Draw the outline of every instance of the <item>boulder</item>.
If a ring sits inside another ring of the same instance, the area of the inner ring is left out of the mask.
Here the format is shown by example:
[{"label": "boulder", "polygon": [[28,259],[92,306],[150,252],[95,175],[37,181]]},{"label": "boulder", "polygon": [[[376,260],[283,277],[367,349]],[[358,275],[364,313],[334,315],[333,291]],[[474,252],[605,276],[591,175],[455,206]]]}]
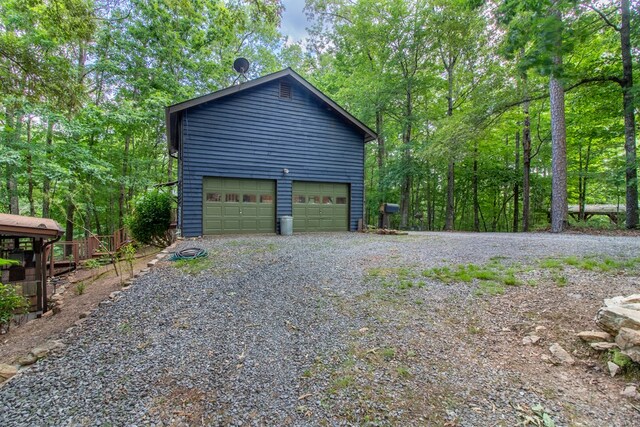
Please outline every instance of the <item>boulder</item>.
[{"label": "boulder", "polygon": [[604,299],[604,303],[606,307],[615,307],[619,306],[623,303],[624,297],[622,296],[617,296],[612,298],[606,299]]},{"label": "boulder", "polygon": [[607,364],[611,377],[614,377],[618,372],[620,368],[616,363],[609,361]]},{"label": "boulder", "polygon": [[51,351],[65,347],[64,344],[58,340],[53,340],[55,341],[50,341],[40,346],[35,347],[31,350],[30,354],[37,359],[45,358]]},{"label": "boulder", "polygon": [[623,296],[617,296],[609,299],[605,299],[604,302],[605,306],[610,307],[614,307],[623,305],[628,304],[640,304],[640,294],[633,294],[625,297]]},{"label": "boulder", "polygon": [[26,366],[34,364],[38,359],[32,353],[28,353],[30,354],[18,358],[17,363],[22,366]]},{"label": "boulder", "polygon": [[597,342],[604,342],[602,341],[613,342],[613,336],[607,332],[601,331],[596,331],[590,330],[592,331],[584,331],[577,334],[579,338],[588,343]]},{"label": "boulder", "polygon": [[596,316],[596,324],[604,330],[615,335],[623,327],[635,329],[640,329],[640,311],[632,310],[627,308],[617,307],[603,307],[598,312]]},{"label": "boulder", "polygon": [[522,341],[522,344],[525,345],[531,345],[535,344],[541,339],[539,336],[535,335],[528,335],[530,336],[525,336]]},{"label": "boulder", "polygon": [[621,393],[623,396],[636,399],[640,399],[640,395],[637,391],[637,390],[636,386],[635,386],[629,385],[631,386],[626,386],[624,390]]},{"label": "boulder", "polygon": [[632,360],[637,363],[640,363],[640,346],[638,346],[634,347],[628,348],[622,351],[621,353],[627,356]]},{"label": "boulder", "polygon": [[575,362],[574,358],[564,349],[557,343],[553,343],[549,349],[552,355],[552,360],[554,363],[566,365],[573,365]]},{"label": "boulder", "polygon": [[623,298],[623,303],[628,304],[633,304],[640,303],[640,294],[633,294]]},{"label": "boulder", "polygon": [[632,347],[636,346],[640,346],[640,331],[631,328],[621,327],[619,332],[615,339],[616,344],[623,350]]},{"label": "boulder", "polygon": [[604,351],[609,350],[613,348],[617,348],[617,344],[616,343],[606,342],[595,342],[590,344],[591,347],[595,350],[600,351]]},{"label": "boulder", "polygon": [[12,377],[17,374],[17,369],[15,366],[4,364],[0,364],[0,382],[11,378]]}]

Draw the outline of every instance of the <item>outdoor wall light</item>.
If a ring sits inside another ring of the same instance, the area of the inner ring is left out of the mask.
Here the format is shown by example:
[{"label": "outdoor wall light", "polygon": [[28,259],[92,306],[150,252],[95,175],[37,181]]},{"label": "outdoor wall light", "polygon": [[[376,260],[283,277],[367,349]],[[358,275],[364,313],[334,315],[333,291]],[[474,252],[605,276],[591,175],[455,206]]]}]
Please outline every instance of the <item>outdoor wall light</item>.
[{"label": "outdoor wall light", "polygon": [[281,171],[285,174],[285,175],[289,173],[289,169],[285,168]]}]

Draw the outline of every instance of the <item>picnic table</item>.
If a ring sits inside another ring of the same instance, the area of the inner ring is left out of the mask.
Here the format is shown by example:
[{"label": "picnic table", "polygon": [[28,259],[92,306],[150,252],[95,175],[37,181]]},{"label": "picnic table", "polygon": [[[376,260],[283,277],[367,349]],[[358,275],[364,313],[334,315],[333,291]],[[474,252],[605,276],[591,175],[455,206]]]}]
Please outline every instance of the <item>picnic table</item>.
[{"label": "picnic table", "polygon": [[[618,224],[618,215],[626,213],[626,206],[619,204],[615,205],[609,204],[588,204],[584,206],[584,219],[585,221],[596,215],[603,215],[608,217],[612,223]],[[580,205],[568,205],[568,214],[578,221],[580,218],[581,209]]]}]

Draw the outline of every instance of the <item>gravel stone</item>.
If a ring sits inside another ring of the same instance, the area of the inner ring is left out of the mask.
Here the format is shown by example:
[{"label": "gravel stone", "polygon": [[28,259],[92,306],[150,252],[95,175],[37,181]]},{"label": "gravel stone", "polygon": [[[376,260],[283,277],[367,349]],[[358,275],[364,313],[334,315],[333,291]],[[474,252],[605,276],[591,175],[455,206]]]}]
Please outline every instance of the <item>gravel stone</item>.
[{"label": "gravel stone", "polygon": [[[0,388],[0,426],[161,425],[362,425],[375,413],[374,425],[397,425],[399,420],[411,420],[413,425],[516,425],[521,411],[540,402],[561,426],[568,424],[563,405],[545,394],[562,395],[563,391],[543,391],[521,379],[518,363],[498,363],[492,347],[509,338],[520,351],[522,335],[536,325],[490,324],[480,351],[471,338],[446,336],[447,329],[473,330],[478,300],[471,285],[456,286],[426,279],[424,287],[393,294],[367,275],[368,269],[402,267],[421,269],[458,264],[488,262],[494,257],[507,257],[510,262],[528,262],[543,257],[597,254],[616,256],[639,252],[638,239],[597,236],[530,234],[411,233],[407,236],[382,236],[351,233],[320,233],[285,236],[231,236],[180,241],[175,250],[194,246],[208,249],[208,259],[184,268],[163,260],[115,300],[106,301],[63,339],[66,347],[37,362]],[[573,403],[569,405],[599,425],[621,425],[619,410]],[[405,403],[418,394],[423,401],[422,412],[416,413]],[[540,354],[534,355],[542,372],[561,368],[540,363]],[[560,381],[571,382],[571,374],[554,374]],[[404,309],[410,300],[417,309]],[[455,323],[446,314],[455,314]]]}]

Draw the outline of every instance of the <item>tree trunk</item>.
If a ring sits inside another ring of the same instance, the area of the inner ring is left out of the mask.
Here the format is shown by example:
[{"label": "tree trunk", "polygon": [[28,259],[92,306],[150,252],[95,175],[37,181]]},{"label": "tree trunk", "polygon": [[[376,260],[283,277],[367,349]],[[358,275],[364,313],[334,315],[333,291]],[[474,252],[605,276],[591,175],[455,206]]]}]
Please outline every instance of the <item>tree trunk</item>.
[{"label": "tree trunk", "polygon": [[513,200],[514,198],[513,206],[514,210],[513,217],[513,232],[518,232],[519,228],[519,180],[520,156],[520,133],[516,131],[515,138],[515,168],[514,166],[515,175],[513,191]]},{"label": "tree trunk", "polygon": [[[377,145],[378,182],[378,195],[379,199],[377,205],[386,202],[385,168],[384,170],[386,156],[385,149],[385,141],[383,135],[383,114],[378,110],[376,110],[376,123]],[[379,220],[382,220],[380,216]]]},{"label": "tree trunk", "polygon": [[404,147],[403,151],[404,169],[401,188],[400,213],[401,215],[400,229],[404,229],[408,228],[409,218],[411,179],[411,171],[410,167],[411,157],[410,147],[412,134],[412,90],[409,82],[406,93],[406,118],[407,122],[403,134],[403,143]]},{"label": "tree trunk", "polygon": [[474,144],[473,174],[472,176],[473,198],[473,230],[479,233],[480,229],[479,205],[478,190],[478,159],[477,161],[478,153],[478,146],[477,141]]},{"label": "tree trunk", "polygon": [[588,178],[591,148],[591,140],[589,140],[586,153],[583,157],[582,151],[582,147],[580,147],[579,159],[580,165],[579,192],[579,219],[582,221],[586,221],[585,207],[586,207],[587,184]]},{"label": "tree trunk", "polygon": [[118,229],[122,228],[124,225],[125,210],[126,190],[126,181],[128,170],[128,158],[130,142],[130,137],[128,134],[125,138],[125,142],[123,155],[122,170],[122,174],[120,182],[120,187],[118,205],[119,210],[118,221]]},{"label": "tree trunk", "polygon": [[[70,185],[65,212],[66,219],[65,240],[69,242],[73,241],[74,235],[74,223],[75,205],[73,199],[74,188],[74,184]],[[72,245],[65,245],[65,256],[70,256],[72,253]]]},{"label": "tree trunk", "polygon": [[455,164],[451,159],[448,164],[447,181],[447,192],[446,209],[445,230],[449,231],[453,230],[454,226],[455,200],[454,196]]},{"label": "tree trunk", "polygon": [[638,191],[637,174],[634,109],[633,78],[633,70],[631,50],[630,29],[630,4],[629,0],[621,0],[621,21],[620,30],[623,70],[623,98],[625,137],[626,171],[626,227],[630,229],[638,227]]},{"label": "tree trunk", "polygon": [[[563,85],[556,75],[552,74],[550,78],[550,101],[552,136],[552,189],[551,212],[551,231],[555,233],[563,232],[566,228],[567,222],[567,173],[566,140],[565,103]],[[562,62],[561,56],[555,56],[554,61],[555,65],[559,67]]]},{"label": "tree trunk", "polygon": [[377,159],[380,177],[383,177],[381,173],[384,167],[384,162],[386,157],[385,146],[385,141],[383,135],[382,136],[384,119],[382,114],[380,111],[376,111],[376,126],[377,142],[378,154]]},{"label": "tree trunk", "polygon": [[[530,126],[529,101],[526,101],[523,105],[523,110],[524,118],[522,134],[523,156],[523,189],[522,217],[523,219],[522,224],[523,232],[528,232],[530,227],[530,182],[531,160],[531,141]],[[525,98],[528,97],[528,93],[525,93]],[[525,89],[526,87],[526,74],[525,76]]]},{"label": "tree trunk", "polygon": [[[447,192],[446,209],[445,230],[450,231],[454,229],[455,209],[454,191],[455,175],[455,164],[453,158],[453,153],[450,152],[449,157],[447,179]],[[447,116],[451,117],[453,110],[453,65],[452,61],[449,61],[449,66],[446,67],[448,83],[448,90],[447,99],[448,103]]]},{"label": "tree trunk", "polygon": [[[8,137],[8,144],[12,151],[19,152],[20,139],[21,135],[22,115],[7,107],[6,114],[6,127],[10,129]],[[6,171],[6,184],[9,201],[9,214],[20,215],[19,204],[19,196],[18,185],[16,177],[16,172],[13,166],[7,164]]]},{"label": "tree trunk", "polygon": [[36,215],[33,194],[34,187],[33,174],[31,138],[31,129],[32,117],[29,117],[27,121],[27,131],[26,135],[27,141],[27,156],[26,160],[27,164],[28,188],[28,199],[30,212],[30,216],[34,217]]},{"label": "tree trunk", "polygon": [[96,228],[96,234],[98,235],[102,235],[101,225],[100,222],[98,213],[94,203],[92,201],[91,206],[93,215]]},{"label": "tree trunk", "polygon": [[[45,171],[43,179],[43,202],[42,215],[45,219],[50,217],[50,205],[51,201],[49,192],[51,183],[50,179],[46,171]],[[47,162],[51,162],[51,155],[53,139],[53,128],[54,124],[52,119],[53,118],[49,117],[47,123],[46,143],[45,150],[46,154]]]}]

